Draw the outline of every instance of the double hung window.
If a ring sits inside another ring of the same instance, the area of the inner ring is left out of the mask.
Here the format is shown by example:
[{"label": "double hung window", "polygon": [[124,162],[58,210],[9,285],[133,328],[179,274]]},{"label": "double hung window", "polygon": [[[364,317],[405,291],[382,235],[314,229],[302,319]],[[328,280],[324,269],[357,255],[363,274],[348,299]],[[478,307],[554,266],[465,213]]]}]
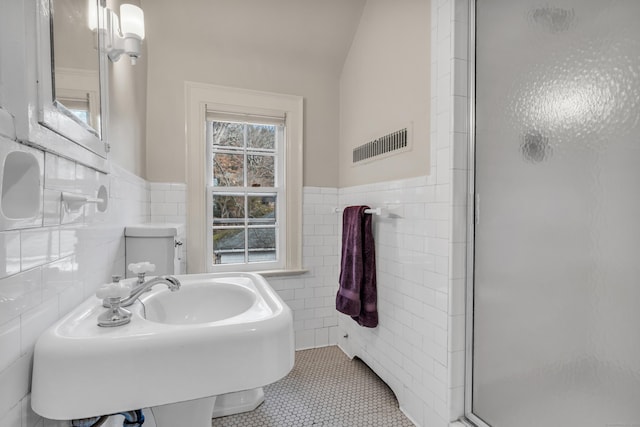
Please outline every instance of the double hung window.
[{"label": "double hung window", "polygon": [[302,238],[303,122],[303,97],[191,82],[185,82],[187,159],[187,268],[190,273],[236,271],[256,271],[266,274],[296,274],[302,271]]},{"label": "double hung window", "polygon": [[224,270],[226,265],[234,269],[252,269],[267,270],[284,268],[285,234],[281,226],[285,221],[286,193],[284,189],[284,168],[285,126],[284,117],[261,116],[207,111],[206,132],[208,159],[207,183],[208,209],[208,259],[214,270]]}]

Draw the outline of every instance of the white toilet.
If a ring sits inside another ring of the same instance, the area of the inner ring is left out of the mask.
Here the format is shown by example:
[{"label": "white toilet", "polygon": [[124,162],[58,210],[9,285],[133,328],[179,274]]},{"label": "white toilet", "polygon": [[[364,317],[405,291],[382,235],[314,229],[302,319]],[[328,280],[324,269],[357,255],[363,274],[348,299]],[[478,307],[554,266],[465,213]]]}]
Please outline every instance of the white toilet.
[{"label": "white toilet", "polygon": [[[157,266],[152,275],[176,275],[185,273],[184,268],[183,243],[185,232],[184,224],[167,224],[147,223],[125,227],[125,265],[147,261]],[[133,277],[133,273],[126,269],[127,277]]]}]

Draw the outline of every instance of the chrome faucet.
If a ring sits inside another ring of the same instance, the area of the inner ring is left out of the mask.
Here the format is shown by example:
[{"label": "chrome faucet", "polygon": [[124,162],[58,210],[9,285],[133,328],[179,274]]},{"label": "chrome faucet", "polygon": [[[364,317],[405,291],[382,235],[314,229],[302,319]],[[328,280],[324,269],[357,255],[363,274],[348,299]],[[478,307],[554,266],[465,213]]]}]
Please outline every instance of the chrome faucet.
[{"label": "chrome faucet", "polygon": [[166,275],[168,276],[159,276],[151,279],[142,283],[136,283],[136,286],[132,290],[130,295],[122,300],[121,305],[123,307],[127,307],[133,304],[138,297],[143,293],[151,289],[157,284],[163,283],[167,285],[168,289],[172,292],[178,291],[181,285],[179,280],[173,276]]},{"label": "chrome faucet", "polygon": [[[143,293],[151,290],[154,285],[162,283],[166,284],[170,291],[174,292],[179,290],[181,285],[179,280],[173,276],[167,276],[159,276],[147,281],[137,282],[132,289],[127,297],[121,298],[119,301],[118,307],[128,307],[132,305],[139,296]],[[114,301],[110,301],[106,297],[103,301],[103,305],[106,309],[112,307]]]},{"label": "chrome faucet", "polygon": [[128,269],[138,275],[138,280],[134,286],[120,282],[120,276],[112,276],[112,284],[107,284],[99,288],[95,295],[102,299],[102,305],[110,310],[98,316],[98,326],[103,327],[114,327],[124,325],[129,323],[131,319],[131,312],[123,308],[132,305],[141,294],[152,289],[157,284],[164,283],[172,293],[179,290],[181,285],[179,280],[176,277],[167,275],[155,277],[150,280],[145,281],[145,273],[155,270],[155,265],[148,262],[144,262],[136,264],[130,264]]}]

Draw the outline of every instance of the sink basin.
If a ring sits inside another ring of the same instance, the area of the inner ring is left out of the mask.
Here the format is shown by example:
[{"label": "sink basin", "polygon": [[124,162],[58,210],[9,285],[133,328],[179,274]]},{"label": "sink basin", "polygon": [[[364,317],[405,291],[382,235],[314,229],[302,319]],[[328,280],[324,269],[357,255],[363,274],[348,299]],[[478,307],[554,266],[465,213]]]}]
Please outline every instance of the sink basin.
[{"label": "sink basin", "polygon": [[256,302],[256,293],[239,283],[219,283],[216,287],[204,282],[202,283],[194,283],[189,286],[182,287],[179,292],[173,292],[165,291],[142,297],[141,300],[144,306],[144,317],[150,321],[172,324],[192,324],[216,322],[235,317],[248,311]]},{"label": "sink basin", "polygon": [[293,368],[294,354],[293,325],[291,312],[262,276],[250,273],[177,275],[182,285],[179,291],[171,292],[162,284],[157,285],[128,308],[132,313],[131,322],[125,326],[106,328],[97,326],[97,317],[106,310],[97,298],[88,299],[42,334],[35,347],[31,402],[35,412],[49,419],[70,420],[189,401],[265,386],[283,377]]}]

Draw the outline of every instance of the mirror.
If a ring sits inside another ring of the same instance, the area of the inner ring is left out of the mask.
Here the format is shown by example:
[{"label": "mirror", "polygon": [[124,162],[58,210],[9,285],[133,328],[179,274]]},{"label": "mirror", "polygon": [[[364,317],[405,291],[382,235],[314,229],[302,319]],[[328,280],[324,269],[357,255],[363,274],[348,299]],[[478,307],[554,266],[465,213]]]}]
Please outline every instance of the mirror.
[{"label": "mirror", "polygon": [[52,95],[55,104],[62,111],[100,137],[101,133],[100,73],[100,65],[97,36],[93,31],[97,28],[98,14],[97,0],[50,0],[51,32],[51,52],[53,90]]},{"label": "mirror", "polygon": [[[103,0],[39,0],[38,51],[38,120],[39,124],[64,137],[65,141],[56,142],[54,147],[48,141],[44,144],[47,149],[50,145],[53,150],[102,171],[109,147],[106,142],[107,83],[107,56],[104,49],[104,27]],[[102,160],[96,159],[96,153]]]}]

